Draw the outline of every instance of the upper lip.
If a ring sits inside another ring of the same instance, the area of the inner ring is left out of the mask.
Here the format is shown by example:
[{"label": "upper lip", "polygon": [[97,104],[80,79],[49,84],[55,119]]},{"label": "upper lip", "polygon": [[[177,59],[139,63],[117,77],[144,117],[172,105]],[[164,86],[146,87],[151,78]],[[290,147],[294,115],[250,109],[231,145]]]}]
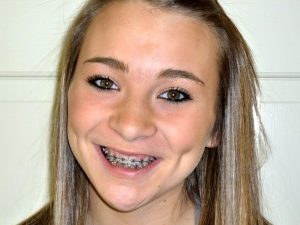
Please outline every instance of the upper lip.
[{"label": "upper lip", "polygon": [[130,151],[112,147],[104,145],[99,145],[99,146],[107,148],[112,151],[118,153],[122,155],[128,156],[143,157],[152,157],[159,158],[158,156],[146,153],[145,154],[142,150],[143,153],[135,151]]}]

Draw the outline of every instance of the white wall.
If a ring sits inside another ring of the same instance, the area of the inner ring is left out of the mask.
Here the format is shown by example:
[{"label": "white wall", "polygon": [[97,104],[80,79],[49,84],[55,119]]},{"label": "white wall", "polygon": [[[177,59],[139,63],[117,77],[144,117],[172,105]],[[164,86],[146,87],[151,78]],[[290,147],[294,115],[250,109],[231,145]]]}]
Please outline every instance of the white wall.
[{"label": "white wall", "polygon": [[[53,0],[49,1],[33,0],[0,0],[0,136],[0,224],[5,225],[15,224],[42,205],[47,200],[47,141],[49,117],[51,108],[54,85],[54,74],[61,37],[74,12],[85,1],[79,0]],[[298,23],[300,19],[300,2],[296,0],[222,0],[222,4],[238,25],[252,48],[261,78],[263,95],[262,100],[262,115],[270,140],[272,148],[272,154],[263,168],[264,190],[265,198],[268,205],[265,210],[268,216],[274,224],[287,225],[293,225],[300,224],[300,181],[298,173],[300,166],[298,162],[300,158],[300,120],[298,116],[300,112],[300,59],[298,55],[300,51],[300,31]]]}]

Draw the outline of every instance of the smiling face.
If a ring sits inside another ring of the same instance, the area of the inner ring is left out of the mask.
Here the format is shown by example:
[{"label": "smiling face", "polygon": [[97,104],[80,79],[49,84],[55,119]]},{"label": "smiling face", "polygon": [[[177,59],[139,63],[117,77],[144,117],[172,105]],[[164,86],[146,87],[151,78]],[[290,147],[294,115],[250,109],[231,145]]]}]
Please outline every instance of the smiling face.
[{"label": "smiling face", "polygon": [[68,138],[73,153],[89,179],[102,207],[108,206],[121,211],[131,211],[167,200],[175,202],[181,194],[185,179],[196,167],[206,146],[211,148],[214,144],[211,137],[211,133],[215,120],[215,109],[218,85],[217,44],[215,37],[207,25],[195,19],[176,12],[156,9],[143,2],[135,3],[125,2],[110,3],[94,18],[88,30],[78,59],[74,76],[68,91]]}]

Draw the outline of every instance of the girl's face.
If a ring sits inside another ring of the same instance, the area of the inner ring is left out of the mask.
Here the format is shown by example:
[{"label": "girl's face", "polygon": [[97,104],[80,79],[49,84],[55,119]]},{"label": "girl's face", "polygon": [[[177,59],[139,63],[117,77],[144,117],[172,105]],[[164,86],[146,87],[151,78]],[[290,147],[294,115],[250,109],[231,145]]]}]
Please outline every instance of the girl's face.
[{"label": "girl's face", "polygon": [[73,79],[68,92],[68,139],[74,155],[89,179],[101,205],[122,211],[129,211],[148,206],[177,201],[181,195],[185,179],[196,167],[206,146],[211,148],[215,144],[211,135],[215,119],[215,108],[218,87],[217,44],[215,37],[207,25],[197,20],[175,12],[158,10],[143,2],[116,2],[108,5],[95,17],[87,32],[79,57]]}]

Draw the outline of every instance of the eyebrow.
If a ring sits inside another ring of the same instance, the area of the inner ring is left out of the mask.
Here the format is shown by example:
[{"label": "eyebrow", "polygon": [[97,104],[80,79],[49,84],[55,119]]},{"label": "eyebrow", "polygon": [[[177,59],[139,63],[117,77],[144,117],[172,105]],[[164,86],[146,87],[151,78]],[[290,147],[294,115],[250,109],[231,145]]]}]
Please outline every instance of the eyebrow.
[{"label": "eyebrow", "polygon": [[[183,70],[173,69],[167,69],[160,72],[158,77],[161,78],[179,78],[188,79],[205,86],[205,82],[199,78],[191,72]],[[110,57],[94,57],[84,61],[84,65],[86,63],[99,63],[104,64],[114,69],[119,70],[123,72],[128,72],[129,70],[128,66],[123,62],[117,59]]]},{"label": "eyebrow", "polygon": [[84,63],[99,63],[104,64],[114,69],[119,70],[123,72],[128,72],[129,70],[127,65],[121,61],[110,57],[93,57],[93,58],[85,60]]},{"label": "eyebrow", "polygon": [[189,79],[195,81],[195,82],[200,84],[204,86],[205,86],[205,82],[199,78],[191,72],[189,72],[184,70],[170,69],[166,69],[160,73],[159,78],[180,78]]}]

